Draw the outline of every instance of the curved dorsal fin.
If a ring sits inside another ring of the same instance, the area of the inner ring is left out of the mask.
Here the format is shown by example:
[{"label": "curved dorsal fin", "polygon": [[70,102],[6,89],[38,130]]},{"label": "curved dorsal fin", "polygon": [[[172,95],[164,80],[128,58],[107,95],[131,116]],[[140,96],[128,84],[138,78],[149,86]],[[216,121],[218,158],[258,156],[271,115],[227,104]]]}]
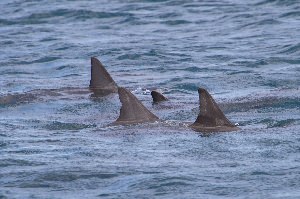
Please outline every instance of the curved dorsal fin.
[{"label": "curved dorsal fin", "polygon": [[152,92],[151,90],[151,95],[153,99],[153,102],[159,102],[169,100],[159,92],[154,90]]},{"label": "curved dorsal fin", "polygon": [[91,78],[89,87],[92,89],[101,89],[110,90],[113,92],[117,92],[117,85],[105,68],[102,64],[97,58],[93,57],[91,57]]},{"label": "curved dorsal fin", "polygon": [[198,90],[200,103],[200,112],[195,122],[194,121],[194,125],[199,125],[205,127],[211,127],[222,126],[235,127],[226,117],[210,94],[204,89],[203,88],[199,88]]},{"label": "curved dorsal fin", "polygon": [[157,121],[160,119],[159,118],[149,111],[132,93],[126,89],[121,87],[118,88],[119,98],[122,104],[122,106],[120,110],[120,114],[118,119],[116,120],[115,124],[131,124],[135,123],[152,122]]}]

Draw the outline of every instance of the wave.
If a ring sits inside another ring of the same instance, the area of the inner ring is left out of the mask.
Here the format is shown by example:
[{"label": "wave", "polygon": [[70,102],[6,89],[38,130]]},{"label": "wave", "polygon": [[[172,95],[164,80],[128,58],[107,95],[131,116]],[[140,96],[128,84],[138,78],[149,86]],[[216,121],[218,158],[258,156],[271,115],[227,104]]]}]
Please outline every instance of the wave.
[{"label": "wave", "polygon": [[56,18],[61,17],[68,19],[83,20],[96,18],[97,19],[111,18],[120,17],[129,17],[133,16],[133,14],[122,12],[99,12],[88,10],[78,9],[80,10],[63,9],[59,9],[57,10],[53,10],[48,12],[40,13],[34,13],[27,16],[25,16],[13,19],[6,19],[0,18],[0,24],[5,25],[13,25],[20,24],[18,25],[36,24],[49,23],[52,19],[56,20],[52,22],[58,23],[57,22]]},{"label": "wave", "polygon": [[284,49],[279,53],[290,54],[299,54],[300,56],[300,43],[296,43],[298,44],[292,44],[285,46],[284,45]]},{"label": "wave", "polygon": [[285,13],[279,16],[282,18],[289,18],[300,17],[300,11],[293,11]]},{"label": "wave", "polygon": [[[26,160],[16,159],[1,159],[0,164],[0,168],[4,167],[15,166],[36,166],[45,165],[44,163],[40,162],[35,162]],[[21,150],[22,151],[18,151],[18,153],[26,152]]]},{"label": "wave", "polygon": [[81,130],[83,129],[95,127],[95,125],[86,124],[76,123],[65,123],[57,121],[55,121],[49,124],[47,124],[43,127],[49,130]]},{"label": "wave", "polygon": [[185,20],[168,20],[161,23],[172,26],[178,25],[182,25],[192,23],[192,22]]},{"label": "wave", "polygon": [[272,4],[280,6],[287,6],[296,5],[300,2],[297,0],[264,0],[262,1],[261,1],[257,3],[253,4],[256,6],[259,6],[267,4]]},{"label": "wave", "polygon": [[270,119],[272,120],[268,120],[267,123],[267,128],[271,128],[286,127],[290,126],[294,124],[299,123],[300,120],[294,119],[277,120]]},{"label": "wave", "polygon": [[297,109],[300,105],[300,99],[296,97],[295,98],[285,97],[287,98],[281,97],[264,97],[257,99],[253,99],[251,100],[246,98],[246,99],[241,98],[239,99],[235,99],[236,102],[232,102],[220,103],[220,107],[226,112],[246,112],[251,110],[266,109],[273,109],[277,108],[288,109]]}]

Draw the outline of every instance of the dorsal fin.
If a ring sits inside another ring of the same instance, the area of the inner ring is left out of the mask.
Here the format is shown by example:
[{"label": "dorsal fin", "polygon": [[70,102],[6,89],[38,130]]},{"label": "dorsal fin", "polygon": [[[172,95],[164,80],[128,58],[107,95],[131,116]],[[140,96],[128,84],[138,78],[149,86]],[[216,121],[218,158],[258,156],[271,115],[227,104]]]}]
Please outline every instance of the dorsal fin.
[{"label": "dorsal fin", "polygon": [[151,92],[152,99],[153,97],[153,102],[159,102],[169,100],[159,92],[154,90]]},{"label": "dorsal fin", "polygon": [[122,106],[120,110],[120,115],[118,119],[116,120],[115,124],[130,124],[148,122],[152,122],[157,121],[160,119],[159,118],[149,111],[132,93],[126,89],[121,87],[118,88],[119,98],[122,104]]},{"label": "dorsal fin", "polygon": [[90,86],[89,84],[90,89],[96,89],[110,90],[113,92],[117,92],[117,85],[105,68],[102,64],[97,58],[93,57],[91,57],[91,75]]},{"label": "dorsal fin", "polygon": [[200,104],[200,112],[196,120],[193,125],[195,125],[205,127],[215,127],[220,126],[235,127],[226,117],[222,111],[220,109],[215,101],[212,97],[205,89],[201,88],[198,89]]}]

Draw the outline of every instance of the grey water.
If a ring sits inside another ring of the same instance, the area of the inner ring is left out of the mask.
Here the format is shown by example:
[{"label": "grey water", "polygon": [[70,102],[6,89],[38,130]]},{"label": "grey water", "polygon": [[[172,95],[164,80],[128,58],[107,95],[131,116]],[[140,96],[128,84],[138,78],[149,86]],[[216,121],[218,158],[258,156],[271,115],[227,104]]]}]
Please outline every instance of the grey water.
[{"label": "grey water", "polygon": [[[64,0],[47,1],[15,0],[0,0],[0,198],[300,198],[300,0],[256,0],[250,1],[228,0],[187,0],[98,0],[86,1]],[[118,85],[128,88],[155,114],[161,118],[162,122],[129,126],[109,126],[118,117],[120,106],[118,96],[113,94],[102,98],[93,98],[90,93],[68,92],[73,89],[87,89],[90,78],[90,59],[93,55],[100,59]],[[206,88],[220,105],[227,117],[234,123],[238,123],[241,130],[236,132],[203,134],[192,131],[183,122],[194,122],[198,113],[198,87]],[[151,89],[160,89],[170,100],[160,104],[152,104],[150,93]],[[5,100],[5,96],[11,96],[14,100]]]}]

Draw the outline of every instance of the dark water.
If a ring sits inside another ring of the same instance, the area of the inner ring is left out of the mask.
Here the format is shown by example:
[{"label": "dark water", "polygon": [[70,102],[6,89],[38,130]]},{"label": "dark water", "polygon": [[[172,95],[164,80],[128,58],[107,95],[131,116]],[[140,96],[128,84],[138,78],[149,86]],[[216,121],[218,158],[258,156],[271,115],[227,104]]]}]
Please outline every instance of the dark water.
[{"label": "dark water", "polygon": [[[82,1],[60,0],[55,1],[1,0],[0,7],[0,96],[14,95],[13,100],[7,103],[1,97],[0,110],[0,198],[300,198],[300,91],[300,2],[296,0],[258,0],[252,1],[224,0],[210,1],[150,0]],[[117,83],[131,90],[147,107],[165,121],[157,123],[132,126],[108,126],[118,117],[120,104],[117,94],[98,99],[92,98],[89,93],[71,92],[70,87],[84,90],[89,85],[91,56],[96,56],[103,62]],[[209,90],[231,121],[239,123],[242,130],[237,132],[202,135],[187,128],[182,122],[194,121],[198,113],[198,97],[197,90],[200,86]],[[170,100],[160,105],[152,105],[149,91],[154,88],[161,89]]]}]

